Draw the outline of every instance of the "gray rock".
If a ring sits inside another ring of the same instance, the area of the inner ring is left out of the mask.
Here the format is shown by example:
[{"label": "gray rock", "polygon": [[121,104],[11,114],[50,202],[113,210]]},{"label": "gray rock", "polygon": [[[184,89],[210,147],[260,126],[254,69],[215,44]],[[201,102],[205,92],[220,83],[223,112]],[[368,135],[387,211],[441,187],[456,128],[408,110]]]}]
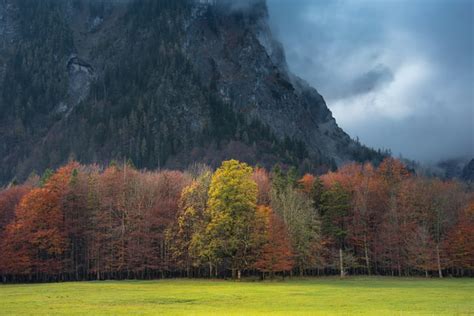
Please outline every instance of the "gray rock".
[{"label": "gray rock", "polygon": [[357,145],[338,127],[322,96],[304,81],[289,72],[282,46],[273,36],[268,25],[268,14],[264,1],[254,1],[250,10],[248,5],[245,10],[223,10],[218,5],[200,3],[199,11],[192,16],[192,20],[186,28],[187,39],[184,48],[189,58],[198,70],[202,81],[208,85],[215,84],[223,100],[231,104],[236,110],[257,118],[269,125],[276,134],[281,137],[289,136],[304,141],[312,152],[324,152],[340,163],[350,158],[350,154],[344,150]]}]

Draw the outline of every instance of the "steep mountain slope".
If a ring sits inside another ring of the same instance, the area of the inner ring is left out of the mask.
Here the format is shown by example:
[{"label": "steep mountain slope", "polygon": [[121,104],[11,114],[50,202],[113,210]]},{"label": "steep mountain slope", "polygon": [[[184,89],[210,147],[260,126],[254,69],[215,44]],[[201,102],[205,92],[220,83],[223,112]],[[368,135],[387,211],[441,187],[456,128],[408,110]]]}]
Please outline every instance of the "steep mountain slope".
[{"label": "steep mountain slope", "polygon": [[86,163],[94,162],[105,163],[115,159],[131,159],[138,167],[153,168],[168,166],[183,167],[195,160],[214,164],[231,157],[268,166],[277,162],[296,164],[305,169],[327,168],[347,160],[378,160],[382,155],[356,143],[338,127],[323,99],[314,89],[288,71],[282,48],[273,38],[267,23],[266,1],[258,0],[242,2],[237,6],[231,1],[151,0],[21,0],[0,0],[0,154],[0,181],[7,181],[15,177],[24,178],[34,170],[40,172],[50,166],[57,166],[72,157]]}]

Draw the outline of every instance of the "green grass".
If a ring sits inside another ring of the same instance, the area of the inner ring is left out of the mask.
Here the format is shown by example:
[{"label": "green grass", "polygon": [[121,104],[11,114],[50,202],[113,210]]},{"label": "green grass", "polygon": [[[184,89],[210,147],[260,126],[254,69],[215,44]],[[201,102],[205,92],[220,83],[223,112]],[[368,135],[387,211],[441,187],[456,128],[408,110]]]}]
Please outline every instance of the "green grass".
[{"label": "green grass", "polygon": [[474,279],[426,279],[368,278],[352,278],[341,280],[334,278],[318,278],[316,279],[298,279],[282,282],[247,282],[187,280],[101,282],[87,282],[25,285],[0,285],[0,315],[45,315],[49,314],[80,315],[88,314],[97,315],[118,315],[123,314],[156,315],[178,314],[195,315],[209,315],[218,314],[233,315],[274,314],[283,315],[296,314],[305,315],[364,314],[381,315],[385,314],[408,315],[457,315],[474,314]]}]

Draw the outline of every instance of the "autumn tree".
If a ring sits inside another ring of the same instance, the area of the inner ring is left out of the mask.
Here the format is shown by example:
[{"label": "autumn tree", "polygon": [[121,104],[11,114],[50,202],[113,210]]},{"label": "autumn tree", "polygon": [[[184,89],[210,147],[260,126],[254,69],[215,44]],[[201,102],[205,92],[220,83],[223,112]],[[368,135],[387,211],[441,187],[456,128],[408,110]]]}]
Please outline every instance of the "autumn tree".
[{"label": "autumn tree", "polygon": [[109,167],[99,176],[97,186],[97,203],[92,211],[94,225],[92,234],[93,238],[93,247],[94,251],[91,255],[92,265],[92,271],[96,273],[97,279],[113,277],[113,272],[122,267],[124,263],[125,245],[125,227],[126,213],[121,202],[123,199],[124,181],[127,177],[127,171],[120,169],[116,164]]},{"label": "autumn tree", "polygon": [[252,179],[256,182],[258,190],[257,201],[258,205],[270,205],[271,201],[271,192],[272,186],[269,174],[268,173],[265,169],[261,168],[256,168],[252,176]]},{"label": "autumn tree", "polygon": [[450,265],[456,269],[459,275],[463,275],[464,271],[474,270],[474,202],[470,202],[466,208],[459,214],[456,225],[451,228],[445,243],[445,248],[449,257]]},{"label": "autumn tree", "polygon": [[64,227],[64,214],[61,205],[62,199],[69,183],[76,164],[71,163],[50,176],[41,188],[34,189],[24,196],[16,209],[14,222],[7,227],[5,239],[7,243],[6,248],[9,260],[5,265],[16,274],[34,274],[38,279],[46,280],[51,276],[57,277],[64,269],[63,256],[67,248],[67,238]]},{"label": "autumn tree", "polygon": [[27,185],[22,185],[20,186],[13,186],[4,190],[0,191],[0,236],[2,232],[6,227],[9,224],[14,220],[15,214],[15,209],[25,194],[26,195],[32,188]]},{"label": "autumn tree", "polygon": [[257,237],[255,233],[257,229],[256,224],[256,218],[257,186],[255,182],[252,178],[253,169],[245,163],[241,163],[235,160],[222,162],[222,165],[213,175],[209,191],[209,197],[207,210],[210,221],[206,229],[209,250],[214,256],[228,261],[234,277],[240,279],[242,270],[250,267],[255,259],[255,252],[258,247],[256,243]]},{"label": "autumn tree", "polygon": [[349,238],[355,250],[356,256],[363,260],[368,275],[371,274],[372,267],[371,263],[373,254],[374,243],[378,233],[378,229],[382,223],[379,215],[383,213],[383,209],[380,208],[381,199],[380,198],[380,185],[379,178],[376,176],[375,169],[370,163],[363,165],[359,165],[353,164],[345,167],[350,170],[345,173],[352,178],[350,190],[352,193],[352,203],[351,222],[349,230]]},{"label": "autumn tree", "polygon": [[408,235],[407,249],[408,255],[408,263],[412,268],[417,269],[424,271],[426,277],[428,277],[430,271],[436,268],[435,261],[436,252],[435,251],[435,244],[431,237],[430,232],[423,226],[419,225],[414,227],[412,231]]},{"label": "autumn tree", "polygon": [[265,273],[269,273],[271,278],[273,278],[276,272],[289,271],[293,268],[294,263],[293,259],[293,255],[287,229],[283,220],[268,207],[264,206],[259,206],[258,211],[265,222],[265,230],[264,243],[257,260],[254,264],[254,268],[262,272],[265,277]]},{"label": "autumn tree", "polygon": [[[379,179],[380,190],[382,197],[381,201],[384,212],[381,216],[383,217],[380,227],[380,237],[377,241],[377,247],[381,257],[387,260],[391,270],[396,269],[399,276],[401,276],[406,257],[406,242],[407,230],[411,224],[403,219],[407,214],[407,209],[401,206],[400,202],[404,193],[411,193],[406,188],[406,182],[411,176],[403,163],[398,160],[391,158],[386,158],[376,170],[376,175]],[[401,191],[405,188],[404,192]]]},{"label": "autumn tree", "polygon": [[88,233],[92,224],[92,217],[87,206],[88,184],[88,172],[81,166],[74,164],[68,186],[66,187],[62,197],[60,206],[64,215],[64,228],[68,243],[66,250],[64,261],[64,268],[67,273],[72,275],[75,280],[81,280],[88,272],[89,265],[88,258]]},{"label": "autumn tree", "polygon": [[[11,271],[12,266],[16,264],[10,260],[19,254],[12,247],[12,243],[16,243],[15,240],[20,237],[21,231],[18,231],[16,226],[12,224],[15,218],[15,210],[22,199],[32,188],[26,184],[21,186],[14,186],[1,191],[0,192],[0,253],[2,254],[0,257],[0,276],[3,276],[3,281],[6,282],[6,274]],[[7,226],[9,230],[7,234]],[[19,257],[16,258],[20,261]]]},{"label": "autumn tree", "polygon": [[318,251],[321,245],[320,234],[320,222],[318,214],[313,207],[310,199],[306,194],[288,185],[284,188],[274,188],[272,195],[272,207],[278,215],[282,218],[288,229],[294,256],[295,264],[298,268],[300,275],[304,275],[306,269],[316,266]]},{"label": "autumn tree", "polygon": [[187,276],[190,276],[190,271],[192,267],[203,263],[209,264],[209,275],[212,275],[213,260],[208,255],[205,250],[206,247],[201,243],[204,235],[204,230],[209,220],[207,216],[206,209],[210,184],[212,175],[210,170],[204,170],[200,175],[187,186],[183,190],[180,197],[178,218],[176,225],[172,226],[167,232],[167,238],[168,238],[173,259],[179,267],[186,270]]},{"label": "autumn tree", "polygon": [[347,220],[350,210],[350,194],[338,183],[334,184],[323,193],[321,210],[323,227],[323,233],[334,241],[339,253],[339,268],[341,277],[344,277],[345,273],[344,260],[344,256],[343,251],[345,250],[346,240],[348,233]]},{"label": "autumn tree", "polygon": [[141,225],[139,226],[142,232],[142,243],[139,248],[142,255],[140,262],[143,267],[145,273],[149,278],[158,275],[164,277],[166,272],[173,269],[173,260],[170,248],[169,240],[167,240],[167,232],[173,225],[177,225],[177,220],[180,209],[179,205],[182,190],[188,185],[190,180],[188,176],[181,172],[177,171],[163,171],[159,172],[147,173],[147,177],[142,180],[143,202],[143,207],[141,210]]},{"label": "autumn tree", "polygon": [[446,182],[436,179],[421,182],[425,190],[425,195],[428,202],[425,209],[425,217],[428,229],[435,244],[435,248],[437,268],[439,277],[443,278],[444,260],[443,245],[451,228],[455,225],[456,218],[462,211],[463,206],[466,205],[466,197],[461,186],[454,182]]},{"label": "autumn tree", "polygon": [[316,177],[310,174],[305,174],[299,181],[298,179],[298,183],[301,188],[302,191],[309,195],[313,191],[316,180]]}]

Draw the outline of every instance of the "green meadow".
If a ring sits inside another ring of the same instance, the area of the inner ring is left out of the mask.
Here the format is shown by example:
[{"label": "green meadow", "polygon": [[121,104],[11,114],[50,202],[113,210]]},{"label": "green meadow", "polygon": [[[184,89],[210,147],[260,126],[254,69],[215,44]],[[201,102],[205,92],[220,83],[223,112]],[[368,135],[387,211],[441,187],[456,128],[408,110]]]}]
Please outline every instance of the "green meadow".
[{"label": "green meadow", "polygon": [[139,315],[300,315],[362,314],[379,315],[474,315],[474,279],[441,279],[383,278],[350,278],[342,280],[335,278],[314,278],[270,282],[185,280],[87,282],[16,285],[0,285],[0,315],[126,315],[130,314]]}]

